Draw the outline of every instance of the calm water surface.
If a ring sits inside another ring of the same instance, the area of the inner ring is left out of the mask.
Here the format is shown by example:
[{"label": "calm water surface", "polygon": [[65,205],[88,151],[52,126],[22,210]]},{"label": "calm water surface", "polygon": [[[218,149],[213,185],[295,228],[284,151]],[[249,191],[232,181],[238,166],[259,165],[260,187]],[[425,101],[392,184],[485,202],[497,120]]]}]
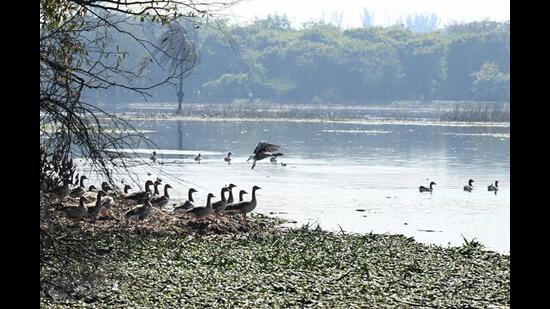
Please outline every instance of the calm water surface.
[{"label": "calm water surface", "polygon": [[[155,131],[147,135],[156,142],[164,155],[161,178],[175,188],[171,193],[172,200],[185,200],[189,186],[199,190],[195,195],[196,204],[204,205],[207,193],[213,192],[218,200],[221,186],[231,183],[238,185],[234,193],[243,188],[251,194],[251,186],[257,185],[263,188],[257,192],[259,203],[256,211],[265,214],[273,213],[284,218],[297,221],[298,225],[308,222],[315,223],[326,229],[363,233],[398,233],[413,237],[420,242],[457,246],[463,243],[463,236],[469,240],[475,238],[490,249],[508,253],[510,245],[510,190],[509,127],[463,127],[457,126],[308,123],[213,121],[135,121],[136,128]],[[259,162],[253,171],[245,160],[260,139],[281,145],[281,151],[286,155],[278,160],[287,164],[286,168],[265,160]],[[194,155],[200,152],[203,158],[202,163],[197,165],[189,156],[174,155],[167,150],[181,150],[183,154]],[[427,185],[431,180],[437,183],[432,194],[418,192],[418,185]],[[487,191],[487,186],[495,180],[499,181],[500,190],[496,195]],[[141,180],[157,177],[159,172],[139,170]],[[462,191],[469,178],[474,179],[474,189],[471,193]],[[231,165],[224,162],[223,158],[229,150],[234,156]]]}]

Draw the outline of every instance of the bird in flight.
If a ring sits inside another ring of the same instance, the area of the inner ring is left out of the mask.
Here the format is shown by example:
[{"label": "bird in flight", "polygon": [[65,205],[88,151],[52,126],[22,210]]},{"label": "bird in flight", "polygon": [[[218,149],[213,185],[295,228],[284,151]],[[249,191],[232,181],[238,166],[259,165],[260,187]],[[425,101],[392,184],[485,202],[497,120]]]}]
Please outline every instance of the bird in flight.
[{"label": "bird in flight", "polygon": [[253,163],[251,169],[255,169],[254,168],[256,164],[256,161],[262,160],[267,158],[274,157],[283,156],[284,154],[279,152],[275,153],[275,151],[278,151],[280,147],[281,146],[269,143],[268,143],[264,141],[260,141],[257,145],[247,161],[253,160]]}]

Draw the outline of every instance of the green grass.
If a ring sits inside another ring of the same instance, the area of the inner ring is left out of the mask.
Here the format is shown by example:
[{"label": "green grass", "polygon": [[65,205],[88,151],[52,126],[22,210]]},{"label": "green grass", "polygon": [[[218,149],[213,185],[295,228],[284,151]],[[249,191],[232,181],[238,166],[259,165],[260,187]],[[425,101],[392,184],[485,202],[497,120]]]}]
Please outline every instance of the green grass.
[{"label": "green grass", "polygon": [[[112,250],[92,262],[100,266],[87,267],[96,271],[91,287],[82,283],[69,297],[63,297],[50,287],[50,293],[54,298],[41,294],[41,307],[118,307],[189,308],[215,307],[220,308],[260,308],[316,307],[337,308],[351,307],[392,308],[425,307],[481,308],[491,305],[508,305],[510,300],[510,256],[487,251],[477,242],[465,242],[463,247],[449,248],[421,244],[402,235],[354,234],[335,233],[306,227],[273,233],[257,233],[200,237],[102,236],[93,240],[95,245],[88,247],[108,247]],[[85,269],[87,264],[74,262],[63,268],[63,276]],[[51,269],[42,266],[41,274],[47,278]]]}]

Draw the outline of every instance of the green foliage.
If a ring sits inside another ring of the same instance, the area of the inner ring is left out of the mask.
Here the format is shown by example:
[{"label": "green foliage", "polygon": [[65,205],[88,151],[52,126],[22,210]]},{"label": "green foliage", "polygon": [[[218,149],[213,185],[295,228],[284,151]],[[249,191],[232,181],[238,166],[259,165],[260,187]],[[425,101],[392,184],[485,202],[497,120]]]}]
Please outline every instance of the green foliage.
[{"label": "green foliage", "polygon": [[[509,22],[479,22],[452,25],[441,31],[418,33],[401,26],[377,27],[343,30],[335,26],[320,22],[306,24],[300,29],[291,28],[286,16],[270,16],[265,19],[256,21],[247,26],[230,26],[222,22],[221,26],[228,36],[208,28],[201,29],[197,35],[198,45],[201,62],[192,75],[185,81],[186,95],[185,100],[193,102],[201,101],[220,102],[245,97],[251,91],[255,98],[268,101],[291,102],[363,103],[399,100],[487,100],[496,101],[509,100]],[[438,22],[432,16],[420,16],[418,22],[429,28]],[[167,91],[159,91],[154,94],[155,101],[173,100],[174,95],[165,98]],[[494,73],[487,67],[482,67],[486,62],[498,65],[499,74]],[[153,69],[151,77],[161,71]],[[127,100],[135,100],[127,95]]]}]

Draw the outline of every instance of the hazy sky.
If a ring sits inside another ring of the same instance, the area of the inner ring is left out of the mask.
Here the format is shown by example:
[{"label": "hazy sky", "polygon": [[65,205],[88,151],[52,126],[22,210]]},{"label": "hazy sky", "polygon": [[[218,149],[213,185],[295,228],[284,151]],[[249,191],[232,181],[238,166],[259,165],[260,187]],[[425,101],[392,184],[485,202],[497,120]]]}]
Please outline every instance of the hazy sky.
[{"label": "hazy sky", "polygon": [[365,7],[374,15],[374,25],[390,25],[403,16],[418,13],[434,13],[440,17],[443,23],[447,23],[451,21],[470,21],[486,19],[501,21],[510,19],[510,0],[505,0],[243,0],[226,12],[227,17],[243,22],[252,20],[256,17],[262,18],[270,14],[286,14],[294,26],[299,26],[305,22],[324,18],[328,23],[333,12],[343,12],[343,27],[357,27],[361,26],[360,14]]}]

